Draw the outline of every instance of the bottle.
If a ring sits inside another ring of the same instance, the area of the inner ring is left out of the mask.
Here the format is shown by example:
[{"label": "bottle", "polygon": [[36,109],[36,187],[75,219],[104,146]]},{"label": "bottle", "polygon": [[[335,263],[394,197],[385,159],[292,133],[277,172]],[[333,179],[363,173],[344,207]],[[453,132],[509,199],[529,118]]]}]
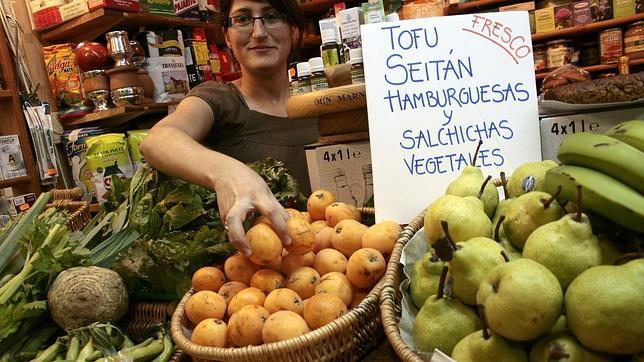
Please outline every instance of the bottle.
[{"label": "bottle", "polygon": [[296,94],[303,94],[311,92],[311,78],[310,80],[311,70],[308,62],[301,62],[297,64],[297,74],[298,78],[297,79],[298,83],[297,90]]},{"label": "bottle", "polygon": [[337,38],[334,29],[325,29],[321,31],[322,43],[320,50],[321,56],[323,60],[324,67],[329,67],[340,64],[340,49],[337,43]]},{"label": "bottle", "polygon": [[298,63],[294,62],[289,64],[288,72],[289,82],[289,87],[290,95],[292,96],[297,95],[298,89],[297,72],[296,68]]},{"label": "bottle", "polygon": [[311,70],[311,79],[310,77],[311,84],[311,88],[313,92],[329,88],[328,84],[328,80],[326,75],[324,69],[323,61],[321,57],[315,57],[308,60]]},{"label": "bottle", "polygon": [[352,84],[359,84],[364,83],[364,69],[361,48],[350,49],[351,76]]},{"label": "bottle", "polygon": [[350,186],[348,183],[348,178],[345,170],[341,168],[336,168],[334,175],[334,181],[336,185],[336,196],[337,200],[347,203],[352,204],[357,207],[358,203],[357,197],[354,195]]},{"label": "bottle", "polygon": [[362,166],[362,170],[364,182],[364,196],[363,205],[366,205],[373,196],[373,185],[372,164],[366,164]]}]

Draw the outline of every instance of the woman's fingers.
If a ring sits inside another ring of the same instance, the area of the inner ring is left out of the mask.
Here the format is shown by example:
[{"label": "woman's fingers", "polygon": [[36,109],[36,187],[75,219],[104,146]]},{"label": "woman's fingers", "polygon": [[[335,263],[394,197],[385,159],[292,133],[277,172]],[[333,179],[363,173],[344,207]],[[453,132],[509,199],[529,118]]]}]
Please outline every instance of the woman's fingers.
[{"label": "woman's fingers", "polygon": [[266,216],[270,221],[274,229],[278,235],[283,245],[291,245],[291,238],[288,232],[287,220],[291,217],[286,211],[273,197],[269,197],[273,200],[267,203],[271,206],[258,205],[258,209],[262,215]]},{"label": "woman's fingers", "polygon": [[247,239],[246,240],[245,231],[243,225],[243,221],[249,211],[243,209],[242,207],[237,204],[231,208],[227,214],[225,220],[225,225],[230,243],[246,257],[250,256],[252,251]]}]

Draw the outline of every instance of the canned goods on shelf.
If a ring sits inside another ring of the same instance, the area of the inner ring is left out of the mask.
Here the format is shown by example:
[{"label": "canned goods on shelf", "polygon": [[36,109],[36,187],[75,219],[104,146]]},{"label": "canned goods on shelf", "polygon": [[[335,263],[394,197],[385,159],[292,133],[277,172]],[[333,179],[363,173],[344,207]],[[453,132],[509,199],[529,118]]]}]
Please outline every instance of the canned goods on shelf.
[{"label": "canned goods on shelf", "polygon": [[618,28],[613,28],[602,31],[599,35],[600,51],[600,55],[602,64],[618,63],[619,57],[623,55],[622,30]]}]

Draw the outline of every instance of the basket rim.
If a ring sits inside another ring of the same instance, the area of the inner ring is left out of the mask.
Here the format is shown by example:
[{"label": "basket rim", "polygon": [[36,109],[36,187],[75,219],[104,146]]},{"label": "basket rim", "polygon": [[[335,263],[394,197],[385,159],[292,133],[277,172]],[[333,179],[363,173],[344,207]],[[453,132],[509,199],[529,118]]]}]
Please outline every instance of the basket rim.
[{"label": "basket rim", "polygon": [[404,361],[422,362],[423,360],[412,348],[405,343],[401,336],[396,311],[396,296],[398,284],[398,277],[399,265],[403,248],[408,242],[424,224],[424,219],[427,209],[423,209],[401,232],[400,236],[396,242],[388,263],[384,278],[384,283],[381,294],[380,301],[380,309],[383,326],[387,339],[398,356]]},{"label": "basket rim", "polygon": [[302,348],[302,346],[319,344],[325,339],[344,329],[349,328],[357,317],[361,314],[370,313],[368,305],[372,304],[377,311],[381,292],[385,281],[384,275],[359,304],[341,317],[328,324],[297,337],[282,341],[262,344],[257,346],[233,347],[207,347],[194,344],[184,335],[181,322],[185,309],[185,304],[190,296],[196,291],[192,288],[184,295],[173,313],[170,326],[172,338],[178,349],[193,357],[209,359],[218,359],[236,356],[261,356],[263,360],[268,356],[278,356]]}]

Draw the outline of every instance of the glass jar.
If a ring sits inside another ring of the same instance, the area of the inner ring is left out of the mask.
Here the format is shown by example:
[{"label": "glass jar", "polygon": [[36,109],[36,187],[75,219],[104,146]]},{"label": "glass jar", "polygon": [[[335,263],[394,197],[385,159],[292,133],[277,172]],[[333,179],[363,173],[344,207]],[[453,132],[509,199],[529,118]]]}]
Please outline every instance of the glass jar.
[{"label": "glass jar", "polygon": [[535,72],[544,71],[548,69],[547,64],[547,49],[546,45],[535,45],[533,51]]},{"label": "glass jar", "polygon": [[599,34],[600,51],[600,55],[602,64],[607,64],[618,63],[619,58],[623,53],[622,30],[618,28],[614,28],[603,31]]},{"label": "glass jar", "polygon": [[547,69],[551,70],[567,64],[571,63],[570,51],[571,53],[570,44],[570,40],[563,39],[561,40],[556,40],[548,42],[547,45],[546,56],[547,54]]},{"label": "glass jar", "polygon": [[644,21],[640,21],[629,25],[626,30],[624,34],[624,54],[628,56],[630,60],[631,59],[636,59],[644,57]]}]

